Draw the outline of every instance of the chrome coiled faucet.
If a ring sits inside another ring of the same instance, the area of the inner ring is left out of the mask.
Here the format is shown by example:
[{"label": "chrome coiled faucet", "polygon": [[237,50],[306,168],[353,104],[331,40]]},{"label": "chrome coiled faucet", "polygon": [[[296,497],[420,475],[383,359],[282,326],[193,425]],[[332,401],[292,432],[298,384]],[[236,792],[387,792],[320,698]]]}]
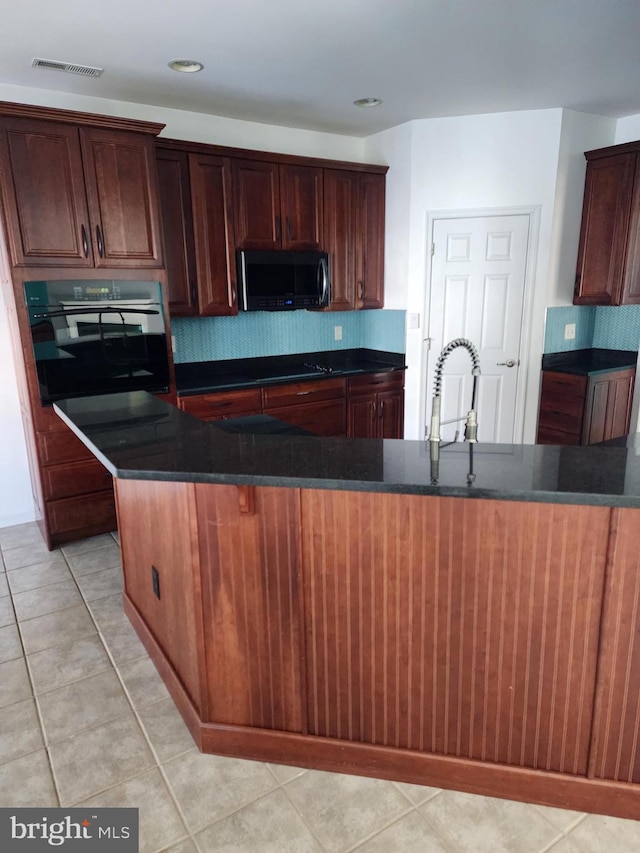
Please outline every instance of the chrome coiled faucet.
[{"label": "chrome coiled faucet", "polygon": [[[464,440],[473,443],[477,442],[477,414],[476,410],[477,396],[477,381],[480,374],[480,362],[479,355],[474,345],[467,338],[456,338],[445,346],[438,358],[435,369],[434,390],[432,405],[431,424],[429,442],[441,442],[440,429],[441,425],[465,420],[465,427]],[[441,423],[441,397],[442,373],[446,359],[452,351],[459,347],[464,347],[469,352],[472,362],[473,387],[472,392],[471,407],[466,417],[454,418]]]}]

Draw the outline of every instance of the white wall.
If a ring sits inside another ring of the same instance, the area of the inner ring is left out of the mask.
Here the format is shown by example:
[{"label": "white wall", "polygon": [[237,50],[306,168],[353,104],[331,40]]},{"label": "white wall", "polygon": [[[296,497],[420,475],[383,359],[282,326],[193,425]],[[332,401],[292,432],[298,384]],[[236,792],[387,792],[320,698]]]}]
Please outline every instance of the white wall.
[{"label": "white wall", "polygon": [[615,138],[615,144],[620,144],[640,140],[640,114],[622,118],[617,120]]},{"label": "white wall", "polygon": [[[540,206],[539,229],[535,259],[535,290],[532,309],[533,329],[528,360],[524,441],[534,441],[538,402],[538,387],[543,340],[544,314],[549,292],[547,277],[562,117],[562,111],[558,109],[448,118],[416,121],[367,139],[367,150],[374,159],[386,160],[390,166],[387,182],[389,195],[398,209],[402,206],[396,195],[404,197],[404,222],[409,217],[409,238],[400,241],[392,228],[387,234],[386,247],[393,270],[407,270],[404,282],[394,283],[393,305],[404,303],[408,312],[421,314],[421,329],[407,331],[407,363],[405,431],[406,438],[419,438],[425,397],[421,384],[422,343],[428,321],[425,316],[427,264],[427,216],[435,212]],[[397,251],[407,251],[409,260],[404,266],[394,257]],[[410,167],[404,161],[410,146]]]},{"label": "white wall", "polygon": [[47,90],[0,84],[0,100],[45,106],[162,123],[166,125],[160,136],[260,150],[349,161],[364,162],[364,139],[342,135],[280,127],[216,116],[130,102],[116,101]]},{"label": "white wall", "polygon": [[574,288],[579,237],[581,223],[586,164],[584,152],[614,144],[616,129],[616,120],[569,110],[563,110],[554,206],[548,278],[549,282],[548,307],[572,305]]},{"label": "white wall", "polygon": [[29,477],[25,443],[19,403],[12,351],[6,313],[0,290],[0,482],[0,527],[7,526],[33,520],[34,510]]}]

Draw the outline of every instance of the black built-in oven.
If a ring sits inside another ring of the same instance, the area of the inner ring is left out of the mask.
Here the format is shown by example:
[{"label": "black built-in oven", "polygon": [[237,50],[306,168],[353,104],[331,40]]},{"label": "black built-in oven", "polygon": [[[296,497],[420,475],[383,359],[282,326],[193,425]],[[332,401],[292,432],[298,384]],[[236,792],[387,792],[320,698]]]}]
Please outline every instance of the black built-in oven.
[{"label": "black built-in oven", "polygon": [[25,282],[24,286],[41,398],[44,403],[66,398],[126,391],[143,390],[160,393],[169,391],[169,363],[160,282],[145,281],[103,280],[51,280]]}]

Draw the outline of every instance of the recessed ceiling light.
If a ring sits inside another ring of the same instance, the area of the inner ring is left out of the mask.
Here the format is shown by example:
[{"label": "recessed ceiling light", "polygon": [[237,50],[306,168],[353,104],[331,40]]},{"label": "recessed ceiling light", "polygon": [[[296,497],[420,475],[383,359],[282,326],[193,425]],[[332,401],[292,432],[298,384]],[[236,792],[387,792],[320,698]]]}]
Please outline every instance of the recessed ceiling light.
[{"label": "recessed ceiling light", "polygon": [[172,70],[185,73],[193,73],[201,70],[205,67],[201,62],[193,60],[174,60],[168,63],[169,66]]},{"label": "recessed ceiling light", "polygon": [[361,107],[373,107],[381,105],[383,103],[381,99],[373,97],[367,97],[354,100],[354,105]]}]

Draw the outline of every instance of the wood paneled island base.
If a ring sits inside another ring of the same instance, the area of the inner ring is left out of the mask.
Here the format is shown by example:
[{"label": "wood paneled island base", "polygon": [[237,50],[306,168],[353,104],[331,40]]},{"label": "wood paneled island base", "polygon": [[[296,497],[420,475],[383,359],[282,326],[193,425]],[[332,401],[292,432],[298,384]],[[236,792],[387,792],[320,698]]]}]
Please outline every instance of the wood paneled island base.
[{"label": "wood paneled island base", "polygon": [[116,495],[125,583],[124,605],[201,751],[410,782],[640,820],[640,509],[323,489],[116,479]]}]

